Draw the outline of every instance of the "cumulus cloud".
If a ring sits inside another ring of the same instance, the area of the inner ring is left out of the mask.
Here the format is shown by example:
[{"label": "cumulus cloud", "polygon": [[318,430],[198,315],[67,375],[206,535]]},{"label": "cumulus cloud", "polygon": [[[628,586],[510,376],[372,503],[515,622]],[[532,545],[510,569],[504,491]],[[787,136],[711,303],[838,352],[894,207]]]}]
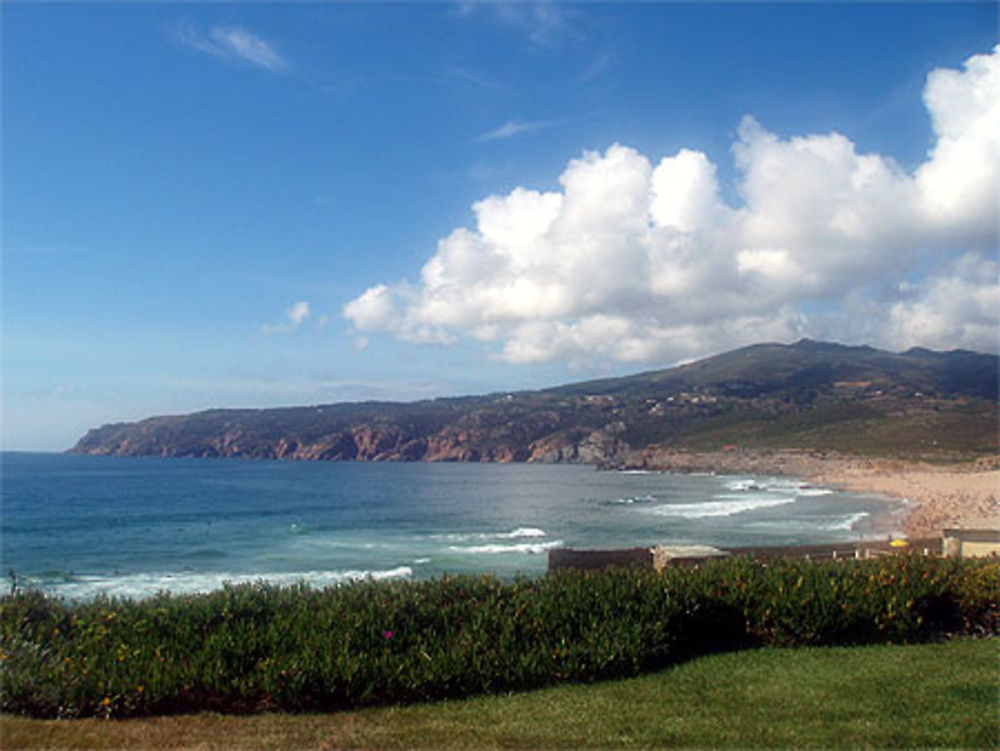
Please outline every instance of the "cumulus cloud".
[{"label": "cumulus cloud", "polygon": [[192,27],[185,25],[178,28],[177,36],[179,40],[190,48],[228,62],[248,65],[274,72],[281,72],[291,69],[291,63],[276,50],[274,46],[248,30],[239,26],[213,26],[207,36]]},{"label": "cumulus cloud", "polygon": [[964,255],[919,286],[903,285],[901,289],[902,299],[892,304],[889,310],[888,330],[890,338],[904,348],[917,345],[942,349],[960,348],[997,350],[1000,319],[1000,287],[997,283],[998,267],[996,259],[973,253]]},{"label": "cumulus cloud", "polygon": [[474,203],[475,226],[457,228],[439,242],[415,283],[377,284],[347,304],[342,311],[358,332],[387,332],[407,341],[446,344],[463,337],[479,340],[501,358],[511,362],[560,361],[587,363],[603,359],[631,362],[672,362],[755,341],[820,335],[846,340],[862,335],[868,343],[892,347],[916,345],[996,350],[998,325],[997,245],[1000,174],[1000,45],[992,53],[970,57],[962,70],[935,70],[928,77],[924,97],[936,138],[923,164],[909,172],[888,156],[861,152],[847,136],[836,132],[780,138],[750,116],[743,119],[731,151],[738,173],[739,206],[722,200],[716,167],[706,154],[686,148],[655,161],[621,143],[571,159],[559,179],[559,190],[541,192],[521,187]]},{"label": "cumulus cloud", "polygon": [[[311,315],[310,306],[308,302],[303,301],[295,303],[284,311],[286,320],[283,324],[265,324],[261,326],[262,333],[269,334],[285,333],[293,331],[301,326]],[[325,320],[321,319],[321,325],[325,325]]]}]

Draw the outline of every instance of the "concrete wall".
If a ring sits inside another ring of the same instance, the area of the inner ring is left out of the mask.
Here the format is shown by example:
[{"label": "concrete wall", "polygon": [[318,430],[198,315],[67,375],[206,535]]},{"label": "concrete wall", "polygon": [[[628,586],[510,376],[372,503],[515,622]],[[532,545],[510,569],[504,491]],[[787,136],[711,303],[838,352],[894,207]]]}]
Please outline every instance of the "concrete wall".
[{"label": "concrete wall", "polygon": [[638,548],[607,550],[579,550],[567,548],[557,548],[549,551],[548,570],[553,571],[566,568],[589,569],[636,566],[647,568],[661,569],[666,565],[667,559],[662,549],[658,546],[654,548]]},{"label": "concrete wall", "polygon": [[962,528],[958,529],[944,529],[943,534],[942,552],[944,556],[957,558],[972,557],[982,557],[992,555],[1000,555],[1000,529],[980,528]]}]

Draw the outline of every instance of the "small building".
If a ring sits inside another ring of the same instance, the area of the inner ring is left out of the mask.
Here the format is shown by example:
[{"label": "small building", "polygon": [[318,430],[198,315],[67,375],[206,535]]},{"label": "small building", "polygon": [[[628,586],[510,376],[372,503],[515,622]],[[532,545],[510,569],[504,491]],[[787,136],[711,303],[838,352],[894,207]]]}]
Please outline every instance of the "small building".
[{"label": "small building", "polygon": [[982,557],[992,555],[1000,555],[1000,517],[989,519],[969,519],[961,520],[955,527],[943,529],[942,550],[942,556],[955,558]]}]

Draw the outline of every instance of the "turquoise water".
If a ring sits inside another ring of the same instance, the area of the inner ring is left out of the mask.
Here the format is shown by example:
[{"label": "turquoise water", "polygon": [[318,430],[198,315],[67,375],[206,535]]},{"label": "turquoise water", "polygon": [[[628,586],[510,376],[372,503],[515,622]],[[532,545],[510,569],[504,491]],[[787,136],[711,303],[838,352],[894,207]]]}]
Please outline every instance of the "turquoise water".
[{"label": "turquoise water", "polygon": [[645,545],[777,545],[835,541],[885,535],[893,530],[900,505],[885,498],[841,493],[785,478],[738,476],[695,476],[664,473],[599,472],[587,466],[504,464],[383,464],[101,457],[6,452],[2,456],[2,567],[15,570],[21,583],[73,598],[88,598],[100,593],[142,597],[160,590],[187,592],[211,590],[228,581],[265,580],[286,583],[302,580],[321,586],[359,577],[426,578],[448,573],[542,574],[547,566],[547,550],[555,546],[610,547]]}]

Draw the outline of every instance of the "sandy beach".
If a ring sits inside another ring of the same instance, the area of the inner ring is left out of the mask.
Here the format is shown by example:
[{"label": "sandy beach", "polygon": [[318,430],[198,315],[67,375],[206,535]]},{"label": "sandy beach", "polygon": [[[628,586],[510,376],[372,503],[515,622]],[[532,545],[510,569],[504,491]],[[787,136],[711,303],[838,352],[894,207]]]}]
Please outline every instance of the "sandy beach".
[{"label": "sandy beach", "polygon": [[1000,516],[1000,470],[987,468],[981,464],[942,466],[871,460],[842,461],[809,475],[812,481],[858,492],[877,493],[908,500],[912,506],[903,523],[907,534],[914,537],[938,535],[943,528],[959,525],[972,519],[995,518]]},{"label": "sandy beach", "polygon": [[800,477],[816,484],[830,486],[861,493],[875,493],[908,500],[910,509],[903,522],[905,533],[912,537],[938,536],[943,528],[959,524],[968,519],[1000,518],[1000,457],[990,457],[971,462],[932,463],[891,459],[850,457],[833,453],[786,451],[744,451],[700,452],[645,450],[630,458],[629,465],[691,472],[707,471],[733,473],[774,474]]}]

